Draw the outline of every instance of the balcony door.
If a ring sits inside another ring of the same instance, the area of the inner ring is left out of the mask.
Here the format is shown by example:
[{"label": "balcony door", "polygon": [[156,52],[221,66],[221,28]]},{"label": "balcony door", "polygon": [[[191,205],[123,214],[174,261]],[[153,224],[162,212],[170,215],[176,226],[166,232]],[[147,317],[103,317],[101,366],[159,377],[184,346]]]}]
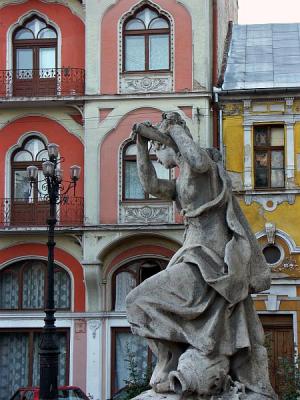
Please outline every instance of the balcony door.
[{"label": "balcony door", "polygon": [[15,96],[23,96],[27,97],[40,96],[51,96],[56,95],[57,81],[57,34],[53,27],[48,26],[41,18],[34,17],[25,23],[15,31],[13,39],[14,57],[14,88],[13,92]]},{"label": "balcony door", "polygon": [[[12,156],[11,164],[12,174],[12,186],[11,209],[11,224],[14,225],[26,226],[35,225],[46,225],[46,221],[49,214],[49,204],[46,197],[47,189],[43,181],[42,164],[43,160],[47,158],[47,151],[44,143],[38,137],[32,137],[25,142],[21,148],[16,151]],[[34,165],[38,167],[38,185],[35,185],[31,190],[27,174],[26,168],[31,165]]]}]

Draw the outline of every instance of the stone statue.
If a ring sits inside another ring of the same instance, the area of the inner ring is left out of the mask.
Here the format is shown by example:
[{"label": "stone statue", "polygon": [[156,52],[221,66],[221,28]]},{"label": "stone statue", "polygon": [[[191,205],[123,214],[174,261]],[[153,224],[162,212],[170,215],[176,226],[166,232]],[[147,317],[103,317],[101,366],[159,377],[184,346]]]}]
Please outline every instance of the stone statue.
[{"label": "stone statue", "polygon": [[[160,123],[154,127],[150,122],[136,124],[132,130],[137,142],[137,163],[140,180],[146,192],[162,199],[174,201],[184,218],[185,228],[183,245],[172,258],[165,270],[149,278],[130,292],[126,299],[127,315],[133,333],[147,338],[149,346],[158,359],[150,383],[153,390],[143,397],[160,398],[161,394],[172,396],[177,393],[181,396],[196,395],[198,399],[250,399],[261,400],[277,398],[269,382],[267,358],[262,327],[257,315],[250,295],[268,289],[270,285],[270,272],[255,238],[232,192],[230,179],[223,168],[219,151],[215,149],[204,149],[194,142],[187,126],[178,113],[164,113]],[[158,161],[168,169],[179,167],[179,178],[172,180],[158,179],[149,156],[149,140],[154,148]]]}]

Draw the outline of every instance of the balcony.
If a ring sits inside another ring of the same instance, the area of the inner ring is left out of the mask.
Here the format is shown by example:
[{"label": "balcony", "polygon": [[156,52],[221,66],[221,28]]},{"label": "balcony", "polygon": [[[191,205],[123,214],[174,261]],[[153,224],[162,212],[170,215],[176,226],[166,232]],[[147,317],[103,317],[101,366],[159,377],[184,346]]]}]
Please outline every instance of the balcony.
[{"label": "balcony", "polygon": [[[14,200],[7,198],[2,198],[0,201],[0,228],[11,228],[28,227],[47,226],[47,219],[49,215],[49,203],[46,201],[41,201],[33,203],[27,202],[23,200]],[[57,226],[66,227],[83,226],[84,206],[84,201],[82,197],[66,197],[62,203],[57,206]]]},{"label": "balcony", "polygon": [[68,68],[50,69],[40,69],[4,70],[0,70],[0,98],[25,97],[64,97],[83,96],[85,89],[85,70],[83,69],[66,67]]}]

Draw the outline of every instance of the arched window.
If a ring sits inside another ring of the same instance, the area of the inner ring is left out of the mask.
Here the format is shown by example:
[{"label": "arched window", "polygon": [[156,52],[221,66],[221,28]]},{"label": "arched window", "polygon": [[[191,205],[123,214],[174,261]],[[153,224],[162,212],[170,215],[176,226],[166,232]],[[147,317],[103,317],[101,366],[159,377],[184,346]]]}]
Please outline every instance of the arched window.
[{"label": "arched window", "polygon": [[[45,196],[47,192],[46,188],[42,183],[43,176],[42,171],[42,164],[43,160],[47,159],[48,155],[45,143],[39,138],[35,136],[32,136],[23,143],[22,147],[18,149],[12,154],[11,161],[12,180],[11,189],[12,196],[11,223],[14,224],[36,224],[39,222],[45,225],[49,209],[48,203]],[[26,168],[31,165],[35,165],[39,169],[38,174],[38,180],[40,182],[31,189],[27,174]]]},{"label": "arched window", "polygon": [[[139,179],[138,174],[136,160],[137,149],[136,145],[131,142],[124,147],[123,152],[123,200],[140,200],[155,199],[154,197],[145,193]],[[160,164],[159,164],[153,151],[150,148],[150,157],[156,171],[158,178],[163,179],[170,179],[170,171],[165,168]]]},{"label": "arched window", "polygon": [[154,275],[164,269],[167,265],[167,261],[163,260],[155,259],[141,259],[133,261],[126,264],[117,270],[114,274],[112,280],[112,296],[113,302],[112,306],[115,311],[125,311],[125,299],[128,293],[135,287],[148,278]]},{"label": "arched window", "polygon": [[166,71],[170,70],[170,24],[168,19],[164,16],[159,14],[156,10],[149,7],[145,7],[136,11],[136,13],[125,21],[123,27],[123,72],[144,71]]},{"label": "arched window", "polygon": [[[33,261],[24,261],[13,264],[0,271],[0,309],[11,310],[39,310],[44,309],[45,303],[45,293],[47,289],[47,264],[43,261],[35,260]],[[54,275],[54,292],[55,308],[60,309],[70,309],[71,305],[71,286],[69,274],[59,266],[55,266]]]},{"label": "arched window", "polygon": [[[124,328],[117,327],[111,329],[111,341],[112,345],[111,350],[111,394],[113,395],[124,387],[130,379],[130,368],[134,363],[137,367],[137,377],[140,381],[145,380],[145,378],[153,368],[155,361],[155,357],[148,347],[147,341],[143,338],[132,334],[129,328]],[[163,270],[167,266],[167,261],[162,259],[144,258],[129,262],[118,269],[114,274],[112,278],[112,285],[113,311],[125,311],[125,299],[128,293],[136,286],[148,278]]]},{"label": "arched window", "polygon": [[14,94],[18,96],[28,96],[41,95],[46,93],[50,95],[55,93],[56,85],[57,51],[57,32],[53,27],[48,25],[44,20],[37,16],[33,16],[22,25],[15,30],[13,37],[13,51],[14,59],[13,59],[15,75],[14,88]]}]

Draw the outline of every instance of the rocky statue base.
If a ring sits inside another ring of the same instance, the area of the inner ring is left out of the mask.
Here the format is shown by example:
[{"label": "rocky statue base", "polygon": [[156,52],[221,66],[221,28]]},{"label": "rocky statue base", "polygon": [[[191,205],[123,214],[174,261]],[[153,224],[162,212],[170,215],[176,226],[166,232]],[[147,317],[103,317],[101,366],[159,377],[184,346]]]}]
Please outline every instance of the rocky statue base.
[{"label": "rocky statue base", "polygon": [[221,394],[217,395],[209,396],[200,396],[196,394],[191,393],[187,394],[165,393],[157,393],[153,390],[149,390],[144,392],[137,396],[131,400],[266,400],[266,397],[260,395],[256,393],[247,394],[243,388],[233,385],[225,392]]}]

